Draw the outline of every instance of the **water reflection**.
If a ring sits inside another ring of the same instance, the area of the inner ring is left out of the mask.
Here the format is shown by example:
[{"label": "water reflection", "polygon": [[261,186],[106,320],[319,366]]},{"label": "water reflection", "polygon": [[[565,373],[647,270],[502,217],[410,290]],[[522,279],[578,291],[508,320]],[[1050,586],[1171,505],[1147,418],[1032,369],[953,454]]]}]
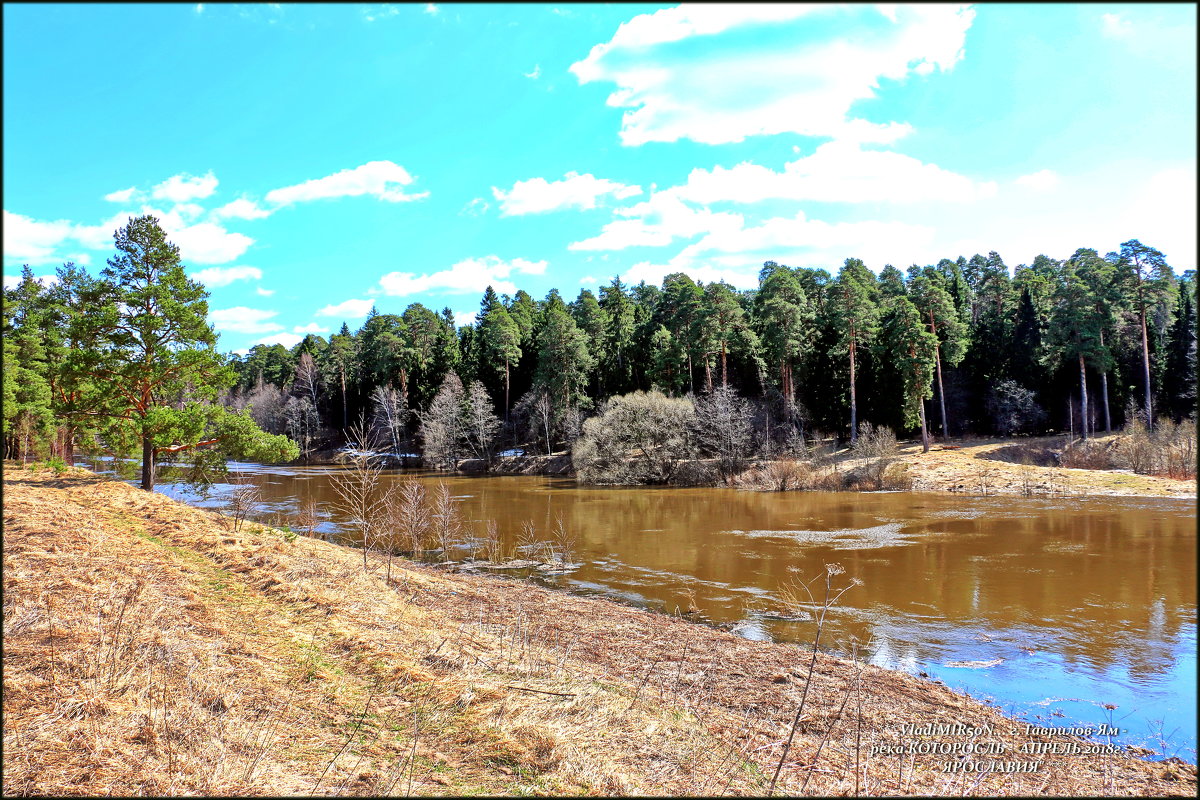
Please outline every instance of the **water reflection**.
[{"label": "water reflection", "polygon": [[[1196,588],[1195,506],[1189,501],[1124,498],[982,498],[900,493],[760,493],[718,489],[579,487],[564,478],[449,476],[411,471],[384,477],[447,483],[475,536],[493,519],[510,548],[526,519],[547,539],[558,517],[579,537],[578,572],[538,579],[547,584],[673,612],[695,607],[703,618],[749,636],[811,642],[815,622],[779,620],[787,588],[823,572],[825,563],[839,563],[864,585],[848,591],[827,620],[822,642],[847,651],[854,641],[878,665],[927,673],[1034,716],[1065,713],[1063,721],[1109,722],[1098,702],[1117,703],[1131,742],[1145,737],[1147,726],[1160,718],[1179,756],[1195,762]],[[314,499],[325,514],[319,532],[352,540],[354,532],[333,514],[331,477],[338,467],[276,468],[240,465],[261,487],[266,503],[259,516],[295,525],[295,512],[303,502]],[[205,504],[220,506],[228,487],[217,487]],[[960,662],[994,662],[994,666],[971,668],[945,666]],[[163,483],[163,492],[185,497],[178,487]]]}]

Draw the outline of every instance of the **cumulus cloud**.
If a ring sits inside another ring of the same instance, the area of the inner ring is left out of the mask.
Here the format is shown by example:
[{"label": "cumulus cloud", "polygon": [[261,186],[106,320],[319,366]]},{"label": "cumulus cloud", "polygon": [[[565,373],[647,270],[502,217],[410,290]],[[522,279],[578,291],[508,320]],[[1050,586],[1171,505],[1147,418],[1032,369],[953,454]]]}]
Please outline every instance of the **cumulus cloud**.
[{"label": "cumulus cloud", "polygon": [[[616,86],[606,103],[625,110],[619,135],[623,144],[633,146],[655,141],[670,142],[685,138],[708,144],[739,142],[751,135],[793,133],[875,142],[891,142],[911,131],[904,123],[877,124],[849,116],[853,103],[874,97],[881,78],[895,80],[952,68],[963,56],[965,37],[975,15],[969,7],[949,5],[878,6],[750,3],[682,5],[636,16],[620,26],[610,41],[594,46],[586,58],[570,66],[580,83],[609,82]],[[745,30],[770,26],[769,40],[743,36]],[[696,47],[680,47],[676,43],[696,39]]]},{"label": "cumulus cloud", "polygon": [[[3,274],[3,288],[7,290],[12,289],[19,285],[23,277],[19,274]],[[51,286],[57,283],[59,279],[56,274],[48,274],[40,276],[34,276],[34,280],[42,286],[47,287]]]},{"label": "cumulus cloud", "polygon": [[523,73],[523,76],[534,80],[538,79],[541,73],[540,64],[535,64],[534,69],[529,73]]},{"label": "cumulus cloud", "polygon": [[293,327],[293,332],[299,334],[324,334],[329,333],[330,329],[313,322],[306,325]]},{"label": "cumulus cloud", "polygon": [[896,152],[863,150],[854,142],[834,141],[820,145],[812,155],[785,164],[782,173],[746,161],[728,170],[717,165],[712,170],[694,169],[685,184],[671,191],[683,199],[702,204],[724,201],[754,203],[769,199],[783,199],[825,202],[884,202],[907,203],[919,201],[963,202],[994,195],[998,187],[992,182],[978,183],[964,176]]},{"label": "cumulus cloud", "polygon": [[1061,182],[1059,175],[1053,171],[1048,169],[1045,169],[1026,175],[1021,176],[1015,179],[1015,184],[1041,192],[1053,190],[1058,187]]},{"label": "cumulus cloud", "polygon": [[126,203],[142,195],[134,186],[129,188],[112,192],[104,196],[104,200],[111,202]]},{"label": "cumulus cloud", "polygon": [[283,332],[279,332],[263,338],[255,342],[256,345],[269,345],[279,344],[288,349],[290,349],[303,340],[303,336],[291,333]]},{"label": "cumulus cloud", "polygon": [[241,233],[229,232],[222,225],[207,222],[194,225],[176,225],[169,218],[173,215],[169,213],[161,219],[162,226],[172,241],[179,246],[181,255],[186,260],[204,264],[217,264],[227,262],[239,258],[255,240]]},{"label": "cumulus cloud", "polygon": [[592,238],[572,243],[567,248],[571,250],[619,250],[636,246],[665,246],[677,238],[690,238],[709,231],[742,226],[741,215],[724,212],[713,212],[707,209],[694,209],[683,202],[671,190],[652,194],[648,200],[615,211],[616,215],[625,218],[615,220],[605,225],[600,234]]},{"label": "cumulus cloud", "polygon": [[31,264],[45,263],[46,261],[55,260],[57,248],[73,236],[76,226],[67,220],[49,221],[40,221],[24,215],[16,214],[4,209],[3,214],[3,256],[25,261]]},{"label": "cumulus cloud", "polygon": [[260,287],[255,288],[256,293],[260,296],[267,297],[271,296],[275,294],[275,290],[270,290]]},{"label": "cumulus cloud", "polygon": [[186,173],[181,173],[171,177],[154,187],[150,195],[156,199],[161,199],[176,203],[184,203],[191,200],[209,197],[214,193],[218,184],[218,181],[211,170],[203,176],[193,176]]},{"label": "cumulus cloud", "polygon": [[231,218],[251,220],[264,218],[270,215],[271,211],[260,208],[255,201],[244,198],[239,198],[213,211],[212,215],[215,219],[226,218]]},{"label": "cumulus cloud", "polygon": [[531,261],[521,258],[506,261],[494,255],[488,255],[481,258],[470,258],[457,262],[448,269],[422,275],[406,272],[391,272],[381,278],[379,283],[384,295],[403,296],[434,290],[441,290],[452,293],[481,292],[489,284],[499,293],[515,294],[518,287],[508,279],[514,273],[537,275],[543,274],[547,266],[547,261]]},{"label": "cumulus cloud", "polygon": [[422,199],[430,193],[406,194],[403,187],[410,185],[415,180],[403,167],[390,161],[382,160],[369,162],[354,169],[346,169],[322,178],[312,179],[296,185],[280,188],[268,192],[265,199],[272,204],[283,205],[320,199],[365,195],[389,202],[404,202]]},{"label": "cumulus cloud", "polygon": [[600,179],[590,174],[581,175],[576,172],[568,172],[562,180],[550,182],[540,177],[515,183],[508,192],[492,186],[493,195],[500,203],[502,216],[511,216],[552,211],[570,208],[591,209],[596,207],[597,199],[605,195],[611,195],[618,199],[624,199],[643,193],[639,186],[626,185],[606,179]]},{"label": "cumulus cloud", "polygon": [[326,306],[317,311],[317,315],[325,316],[340,317],[351,319],[365,317],[374,305],[374,301],[368,300],[351,299],[340,303]]},{"label": "cumulus cloud", "polygon": [[192,224],[197,210],[186,204],[164,211],[144,205],[139,212],[123,211],[96,225],[84,225],[64,220],[42,221],[4,210],[4,256],[35,264],[64,259],[64,249],[74,244],[93,250],[108,250],[112,248],[114,231],[126,225],[131,217],[148,214],[156,217],[171,242],[179,246],[182,260],[205,264],[227,263],[241,256],[255,240],[243,234],[228,231],[221,225],[209,222]]},{"label": "cumulus cloud", "polygon": [[465,327],[473,325],[476,321],[477,311],[461,311],[459,312],[454,312],[454,323],[456,327]]},{"label": "cumulus cloud", "polygon": [[249,266],[234,266],[226,268],[213,267],[195,272],[192,277],[210,288],[215,288],[229,285],[238,280],[261,280],[263,271],[255,267]]},{"label": "cumulus cloud", "polygon": [[270,320],[280,312],[275,311],[249,308],[241,306],[224,309],[212,310],[208,314],[209,322],[222,331],[251,334],[266,333],[283,330],[283,326]]}]

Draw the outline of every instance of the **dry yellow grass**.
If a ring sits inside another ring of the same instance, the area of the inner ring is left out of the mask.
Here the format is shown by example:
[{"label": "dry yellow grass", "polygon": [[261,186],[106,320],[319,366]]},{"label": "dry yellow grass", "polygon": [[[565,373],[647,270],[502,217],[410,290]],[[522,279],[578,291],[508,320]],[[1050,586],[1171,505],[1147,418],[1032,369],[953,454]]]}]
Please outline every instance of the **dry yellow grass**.
[{"label": "dry yellow grass", "polygon": [[[4,476],[4,794],[159,794],[760,794],[765,790],[805,683],[807,654],[796,646],[756,643],[677,619],[500,579],[447,575],[403,562],[388,586],[381,565],[364,572],[360,552],[252,524],[235,535],[224,518],[78,470],[60,476],[7,465]],[[1122,753],[1100,758],[1047,756],[1039,773],[943,773],[944,755],[870,756],[871,746],[897,740],[897,722],[992,725],[989,741],[1018,745],[999,712],[932,683],[822,655],[816,663],[805,714],[781,777],[780,791],[825,794],[1195,794],[1194,768],[1143,762]]]},{"label": "dry yellow grass", "polygon": [[[1064,436],[1025,439],[996,439],[955,441],[952,450],[935,444],[929,453],[922,453],[919,442],[907,443],[900,449],[900,458],[909,468],[913,489],[921,491],[948,491],[974,495],[989,494],[1064,496],[1134,496],[1195,498],[1198,493],[1196,479],[1182,480],[1158,476],[1135,474],[1126,470],[1077,469],[1020,462],[1024,460],[1036,461],[1037,452],[1061,449],[1066,441]],[[1032,453],[1035,458],[1023,460],[1022,453]],[[1104,442],[1113,437],[1098,437],[1095,441]]]}]

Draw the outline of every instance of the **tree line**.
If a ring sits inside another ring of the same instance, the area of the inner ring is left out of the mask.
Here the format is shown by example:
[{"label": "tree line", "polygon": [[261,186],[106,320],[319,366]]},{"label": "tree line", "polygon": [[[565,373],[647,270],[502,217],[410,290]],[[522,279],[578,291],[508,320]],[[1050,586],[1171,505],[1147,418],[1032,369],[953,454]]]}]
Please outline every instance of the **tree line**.
[{"label": "tree line", "polygon": [[723,282],[698,283],[682,272],[666,276],[661,285],[610,283],[566,302],[555,289],[539,302],[522,289],[510,297],[486,288],[473,324],[456,328],[449,308],[437,313],[416,302],[399,314],[371,312],[357,332],[345,325],[328,339],[311,333],[293,348],[261,344],[233,363],[239,379],[227,402],[248,408],[265,429],[293,435],[305,448],[338,441],[336,434],[360,417],[371,420],[396,452],[415,452],[430,435],[444,451],[445,425],[458,426],[455,441],[475,432],[475,445],[462,441],[459,456],[481,455],[480,438],[543,452],[557,451],[578,439],[585,421],[614,397],[656,389],[670,397],[709,395],[724,386],[753,401],[756,436],[774,449],[817,435],[855,439],[862,420],[904,433],[948,436],[1033,433],[1072,429],[1084,436],[1123,425],[1132,406],[1146,420],[1195,416],[1196,283],[1193,269],[1178,277],[1159,251],[1133,239],[1105,256],[1084,247],[1062,261],[1042,255],[1011,270],[996,252],[900,270],[888,264],[877,275],[859,259],[849,258],[837,272],[766,262],[756,289],[741,291]]},{"label": "tree line", "polygon": [[[746,411],[750,437],[764,455],[797,450],[807,438],[837,436],[854,442],[862,421],[925,438],[1074,430],[1084,437],[1124,425],[1132,412],[1144,419],[1195,417],[1196,285],[1194,269],[1177,276],[1160,251],[1132,239],[1107,255],[1082,247],[1063,260],[1042,255],[1011,270],[996,251],[900,270],[889,264],[876,273],[859,259],[848,258],[837,272],[765,262],[754,290],[739,290],[722,281],[699,283],[683,273],[667,274],[661,285],[610,283],[566,302],[554,288],[540,301],[521,289],[510,297],[486,288],[473,324],[457,327],[452,312],[412,303],[400,314],[371,312],[361,327],[324,337],[311,333],[293,347],[257,345],[243,356],[215,354],[215,335],[204,323],[203,289],[181,272],[137,272],[129,230],[117,233],[118,256],[97,280],[68,263],[52,286],[40,286],[27,268],[20,284],[5,293],[5,446],[8,454],[43,445],[64,453],[84,433],[111,450],[129,449],[131,430],[138,430],[144,454],[178,445],[212,422],[196,421],[204,414],[251,420],[258,431],[293,440],[304,457],[343,446],[355,421],[364,421],[374,440],[396,454],[421,453],[433,465],[453,467],[463,458],[489,459],[506,446],[547,453],[570,447],[613,399],[655,389],[668,397],[709,398]],[[115,395],[123,425],[97,426],[96,397]],[[160,372],[148,377],[137,366],[149,347],[165,359]],[[170,346],[170,336],[187,336],[205,355]],[[193,310],[187,321],[165,322],[181,306]],[[160,234],[151,248],[173,248]],[[175,416],[159,420],[167,405]]]}]

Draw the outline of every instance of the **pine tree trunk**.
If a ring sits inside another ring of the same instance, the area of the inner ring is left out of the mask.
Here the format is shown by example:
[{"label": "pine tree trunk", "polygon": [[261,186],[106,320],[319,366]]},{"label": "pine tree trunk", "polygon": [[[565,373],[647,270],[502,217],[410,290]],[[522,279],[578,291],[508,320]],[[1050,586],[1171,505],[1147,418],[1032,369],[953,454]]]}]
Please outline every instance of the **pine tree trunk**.
[{"label": "pine tree trunk", "polygon": [[[935,359],[941,417],[943,433],[943,439],[948,438],[948,425],[942,373],[942,367],[940,357],[940,341],[935,348]],[[932,331],[936,340],[937,333],[932,310],[930,313]]]},{"label": "pine tree trunk", "polygon": [[852,339],[849,350],[850,356],[850,441],[852,445],[856,443],[857,437],[856,383],[856,374],[855,345]]},{"label": "pine tree trunk", "polygon": [[141,487],[143,490],[152,491],[154,486],[154,449],[149,435],[144,435],[142,446],[142,468]]},{"label": "pine tree trunk", "polygon": [[505,360],[505,423],[507,424],[509,420],[509,400],[510,378],[510,364]]},{"label": "pine tree trunk", "polygon": [[1085,359],[1082,353],[1078,355],[1079,361],[1081,388],[1081,425],[1082,437],[1085,442],[1088,440],[1088,402],[1086,386]]},{"label": "pine tree trunk", "polygon": [[1112,434],[1111,422],[1109,400],[1107,384],[1107,372],[1102,372],[1101,377],[1105,426],[1106,434]]},{"label": "pine tree trunk", "polygon": [[924,398],[920,402],[920,415],[923,453],[929,452],[929,439],[926,421],[925,405]]},{"label": "pine tree trunk", "polygon": [[1145,308],[1141,308],[1141,325],[1145,390],[1145,402],[1146,424],[1148,429],[1153,430],[1153,420],[1151,400],[1150,366],[1148,348],[1148,337]]},{"label": "pine tree trunk", "polygon": [[341,392],[343,404],[343,431],[348,427],[348,416],[346,392],[345,371],[344,366],[339,369],[340,377]]},{"label": "pine tree trunk", "polygon": [[722,383],[723,387],[727,387],[728,384],[727,379],[727,360],[726,343],[722,341],[721,357],[722,375]]},{"label": "pine tree trunk", "polygon": [[[1109,395],[1107,385],[1107,371],[1101,372],[1101,379],[1105,426],[1106,434],[1112,434],[1109,401]],[[1100,344],[1103,349],[1104,343],[1104,335],[1101,329],[1100,336]]]}]

